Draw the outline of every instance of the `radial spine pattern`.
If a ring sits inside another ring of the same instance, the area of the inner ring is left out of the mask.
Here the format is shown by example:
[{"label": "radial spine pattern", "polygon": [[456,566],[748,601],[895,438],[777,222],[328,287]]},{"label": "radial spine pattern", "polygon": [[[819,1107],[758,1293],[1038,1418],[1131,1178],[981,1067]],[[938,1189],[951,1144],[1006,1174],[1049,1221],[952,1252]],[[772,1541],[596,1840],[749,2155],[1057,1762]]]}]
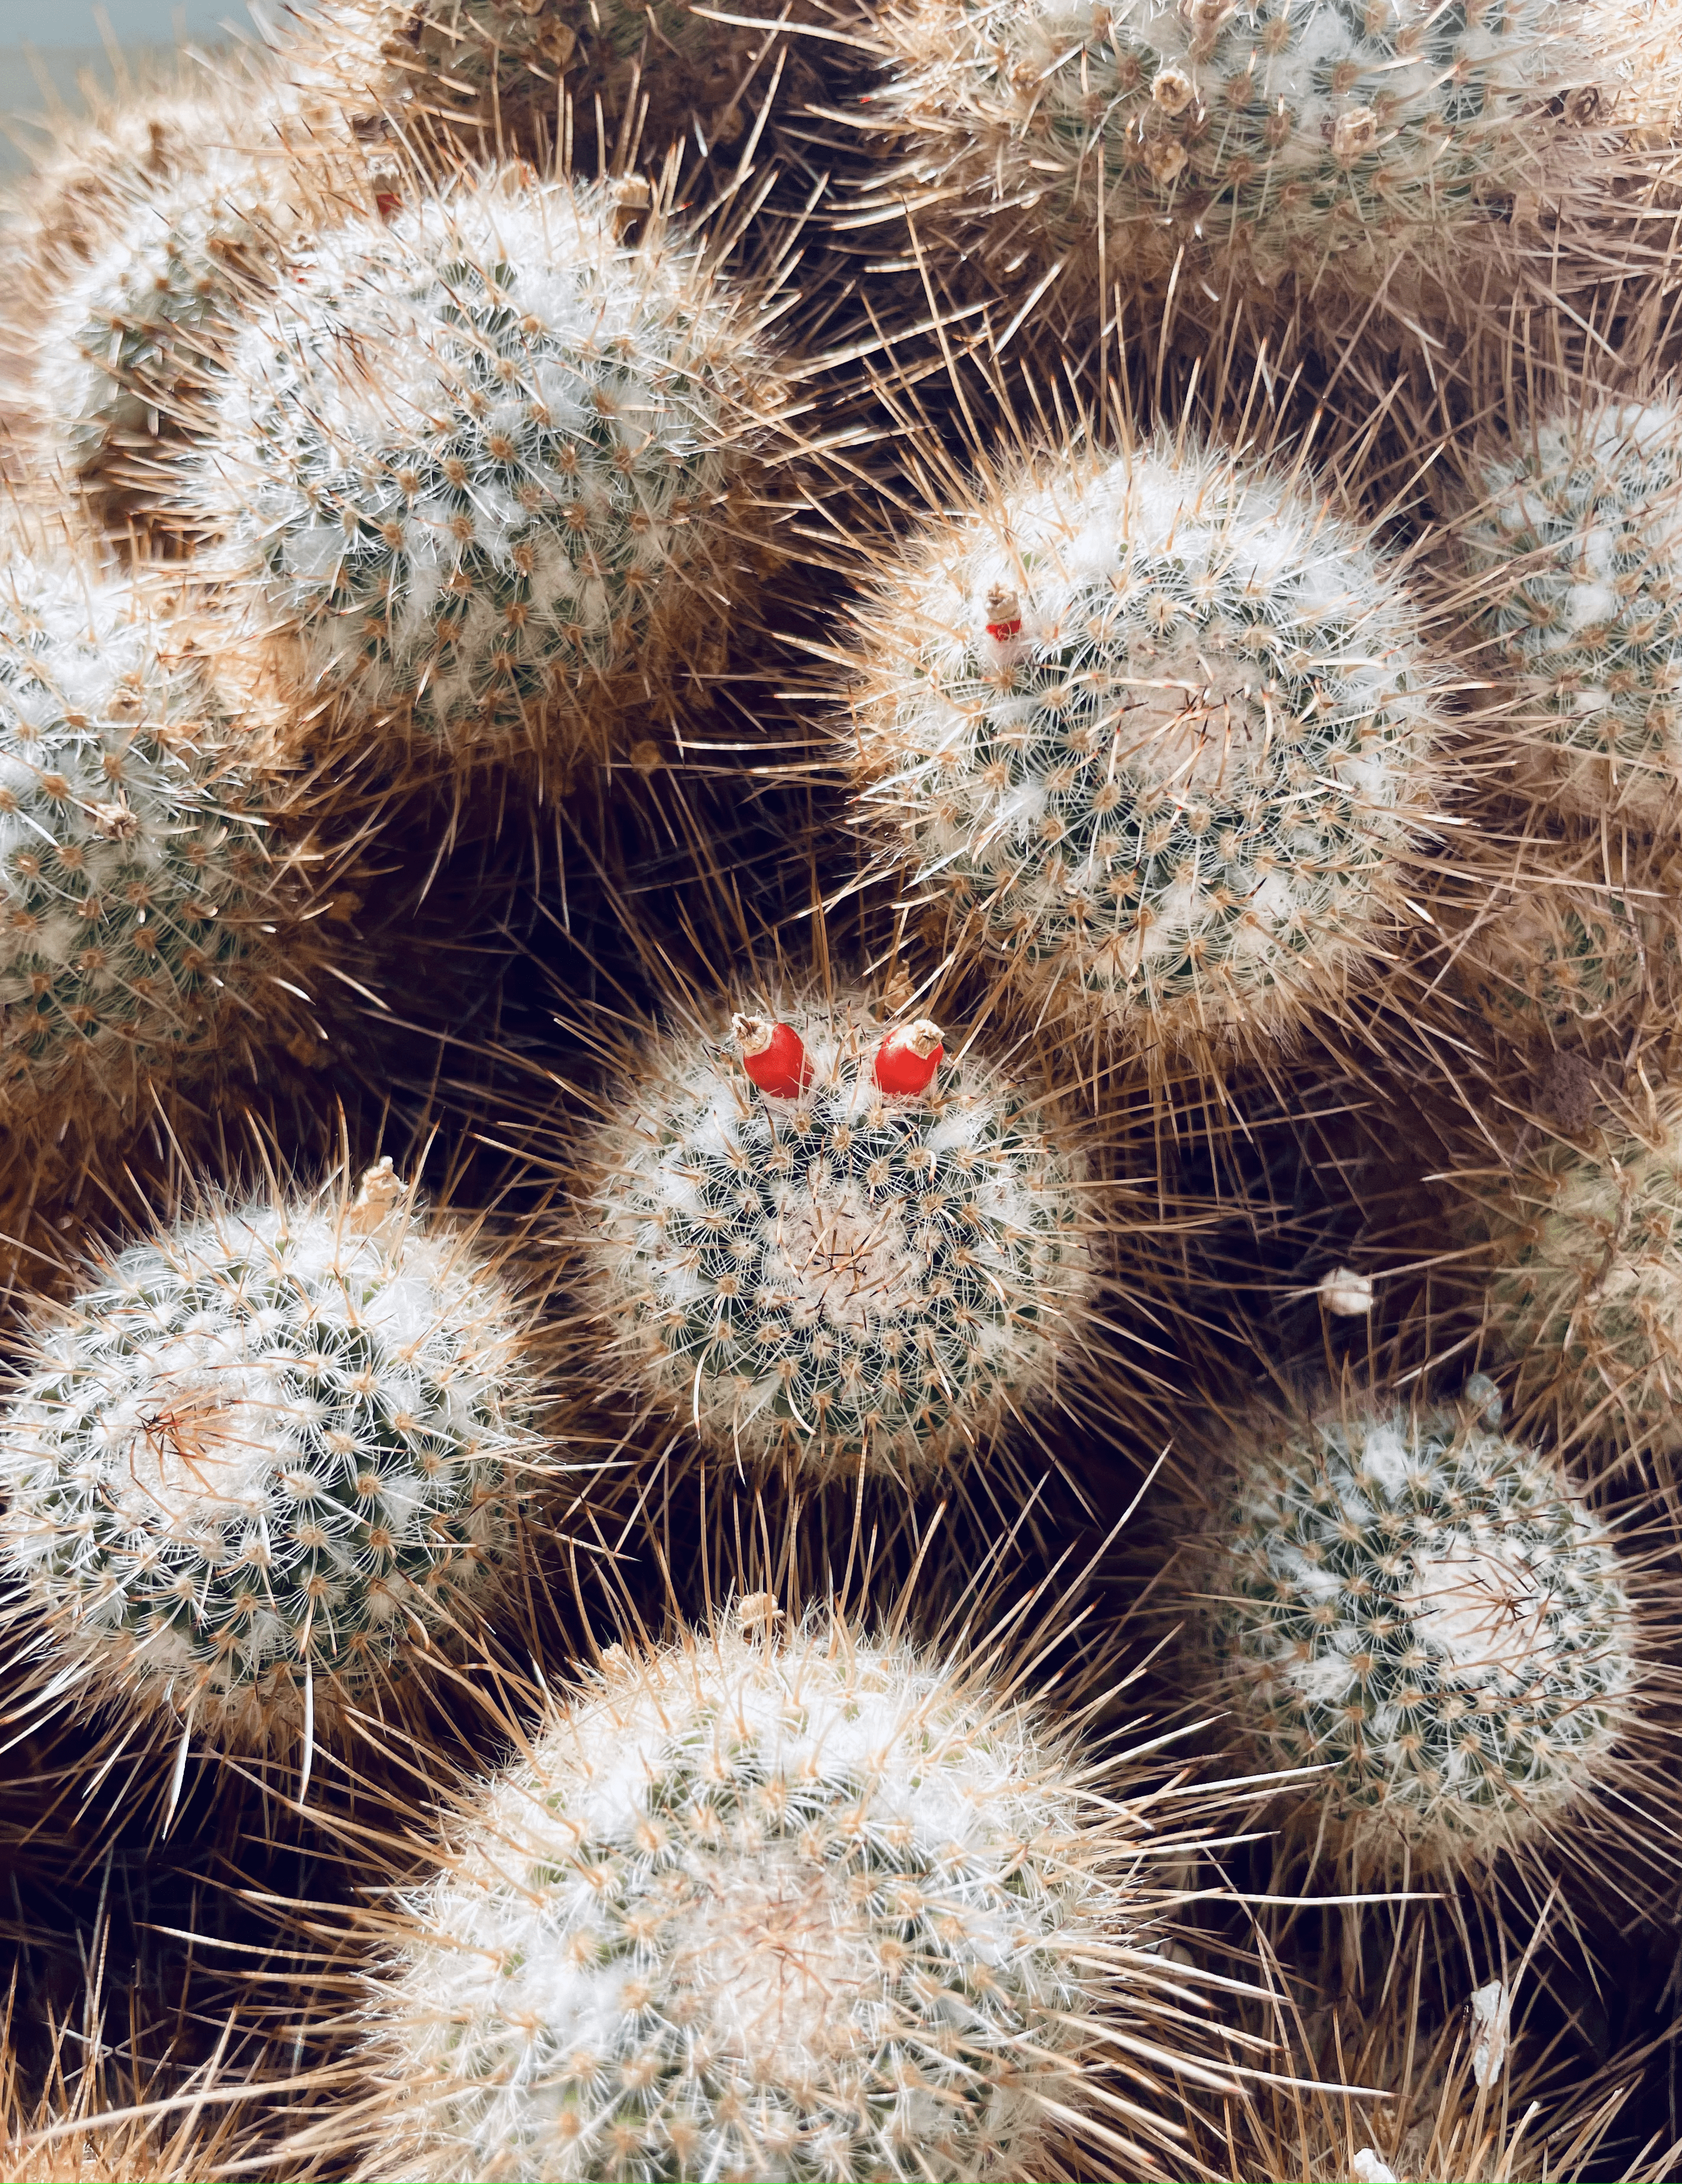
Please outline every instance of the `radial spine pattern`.
[{"label": "radial spine pattern", "polygon": [[974,1056],[940,1064],[922,1093],[884,1092],[874,1066],[884,1034],[860,997],[788,1009],[810,1070],[805,1088],[785,1098],[762,1092],[729,1050],[693,1035],[669,1034],[645,1051],[640,1077],[623,1089],[622,1112],[591,1148],[592,1294],[599,1323],[618,1332],[633,1382],[689,1421],[711,1446],[756,1459],[783,1457],[810,1474],[866,1467],[917,1472],[973,1447],[1021,1404],[1054,1390],[1060,1363],[1072,1364],[1094,1266],[1078,1155],[1049,1139],[1031,1094]]},{"label": "radial spine pattern", "polygon": [[1066,1756],[1029,1707],[1005,1702],[911,1649],[816,1624],[780,1644],[732,1631],[633,1659],[614,1648],[597,1678],[511,1770],[468,1807],[457,1853],[405,1902],[397,1945],[367,1991],[376,2060],[404,2100],[375,2175],[535,2179],[701,2177],[1006,2179],[1036,2176],[1044,2099],[1082,2109],[1082,2021],[1106,2006],[1106,1959],[1145,1941],[1145,1905],[1123,1842],[1106,1845],[1067,1778]]},{"label": "radial spine pattern", "polygon": [[1606,1781],[1612,1747],[1629,1723],[1636,1671],[1634,1616],[1611,1533],[1574,1494],[1558,1462],[1455,1413],[1379,1407],[1330,1419],[1246,1455],[1207,1574],[1217,1681],[1270,1765],[1328,1769],[1302,1791],[1334,1838],[1420,1868],[1470,1864],[1540,1830]]},{"label": "radial spine pattern", "polygon": [[930,518],[860,617],[850,755],[859,782],[855,811],[871,838],[905,858],[911,886],[949,903],[1031,983],[1151,1049],[1272,1038],[1337,998],[1348,972],[1392,930],[1413,847],[1437,800],[1432,674],[1405,588],[1362,539],[1310,491],[1215,448],[1162,443],[1129,455],[1015,471],[961,522]]},{"label": "radial spine pattern", "polygon": [[287,666],[304,694],[333,702],[364,727],[393,729],[461,763],[497,745],[508,755],[606,732],[619,699],[660,695],[680,646],[710,652],[732,597],[730,489],[738,475],[755,343],[741,307],[686,252],[655,241],[622,248],[600,194],[528,181],[511,169],[382,222],[355,220],[322,236],[283,301],[255,320],[234,347],[200,481],[201,513],[289,640]]},{"label": "radial spine pattern", "polygon": [[472,1625],[492,1592],[510,1526],[519,1464],[533,1447],[515,1314],[504,1284],[467,1239],[414,1206],[387,1162],[369,1173],[354,1203],[333,1196],[232,1206],[117,1253],[69,1310],[33,1331],[0,1432],[0,1472],[8,1496],[0,1559],[19,1590],[12,1630],[26,1625],[53,1673],[79,1672],[90,1698],[144,1716],[184,1717],[213,1741],[286,1744],[307,1717],[323,1721],[343,1694],[398,1675],[426,1644]]}]

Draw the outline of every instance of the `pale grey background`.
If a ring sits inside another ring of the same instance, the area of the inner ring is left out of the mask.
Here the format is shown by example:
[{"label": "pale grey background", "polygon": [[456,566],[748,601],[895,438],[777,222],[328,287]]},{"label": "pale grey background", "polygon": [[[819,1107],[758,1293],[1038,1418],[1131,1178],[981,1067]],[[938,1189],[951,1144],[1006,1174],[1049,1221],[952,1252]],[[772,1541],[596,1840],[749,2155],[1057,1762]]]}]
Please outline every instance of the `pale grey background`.
[{"label": "pale grey background", "polygon": [[[102,8],[97,0],[0,0],[0,181],[17,171],[25,157],[19,143],[36,137],[25,117],[41,114],[47,101],[37,78],[41,74],[71,107],[80,106],[76,86],[80,75],[91,70],[107,85],[113,80],[98,19],[103,13],[115,43],[135,58],[160,55],[182,39],[198,47],[225,42],[233,25],[248,39],[255,34],[247,0],[105,0]],[[276,20],[281,8],[272,3],[260,11]]]}]

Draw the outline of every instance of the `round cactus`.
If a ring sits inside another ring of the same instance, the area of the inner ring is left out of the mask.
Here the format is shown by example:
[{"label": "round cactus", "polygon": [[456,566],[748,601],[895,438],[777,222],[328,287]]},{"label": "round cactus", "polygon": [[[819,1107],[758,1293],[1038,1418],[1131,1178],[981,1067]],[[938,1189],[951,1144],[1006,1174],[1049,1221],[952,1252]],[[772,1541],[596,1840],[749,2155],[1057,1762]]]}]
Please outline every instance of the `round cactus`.
[{"label": "round cactus", "polygon": [[0,1429],[0,1469],[9,1506],[0,1527],[0,1560],[14,1582],[14,1635],[25,1626],[56,1685],[80,1676],[90,1699],[138,1715],[181,1720],[220,1744],[287,1744],[346,1697],[411,1665],[418,1643],[473,1626],[494,1591],[531,1432],[515,1318],[507,1286],[468,1235],[425,1217],[386,1162],[369,1172],[352,1203],[325,1190],[312,1198],[231,1204],[107,1258],[96,1284],[32,1331]]},{"label": "round cactus", "polygon": [[860,998],[737,1017],[733,1054],[703,1037],[672,1033],[650,1044],[593,1146],[581,1194],[592,1210],[588,1271],[596,1316],[620,1346],[634,1386],[671,1407],[710,1445],[732,1457],[779,1459],[816,1476],[860,1467],[916,1473],[972,1448],[1019,1407],[1054,1388],[1060,1361],[1072,1363],[1093,1259],[1078,1155],[1048,1140],[1033,1095],[976,1057],[947,1060],[932,1025],[885,1034]]},{"label": "round cactus", "polygon": [[88,1129],[132,1106],[142,1087],[228,1067],[258,1029],[301,1037],[297,981],[312,960],[292,872],[268,825],[279,808],[241,755],[241,739],[188,630],[153,618],[136,588],[44,550],[0,562],[0,1121],[9,1129]]},{"label": "round cactus", "polygon": [[1424,1869],[1473,1864],[1532,1833],[1544,1835],[1576,1801],[1605,1786],[1612,1747],[1629,1727],[1637,1670],[1633,1611],[1610,1531],[1574,1494],[1559,1462],[1461,1412],[1415,1412],[1378,1403],[1246,1450],[1206,1570],[1210,1639],[1222,1692],[1271,1767],[1325,1769],[1305,1790],[1312,1825],[1345,1846]]},{"label": "round cactus", "polygon": [[1217,449],[1166,443],[1111,460],[1067,456],[1051,471],[1017,469],[961,521],[931,517],[859,616],[851,744],[857,816],[871,836],[1037,988],[1153,1050],[1276,1037],[1339,995],[1351,967],[1385,944],[1409,876],[1412,844],[1438,801],[1432,682],[1408,597],[1392,571],[1310,490]]},{"label": "round cactus", "polygon": [[[1048,2107],[1078,2129],[1108,2014],[1151,2021],[1150,1985],[1132,1976],[1163,1902],[1135,1847],[1084,1787],[1094,1776],[1038,1713],[940,1660],[816,1620],[783,1642],[733,1629],[632,1658],[619,1649],[504,1778],[477,1789],[435,1878],[403,1899],[386,1960],[366,1981],[371,2061],[396,2092],[393,2135],[365,2175],[519,2179],[698,2177],[1016,2179],[1041,2176]],[[743,1606],[756,1632],[774,1611],[762,1595]],[[1121,1792],[1099,1768],[1104,1810],[1116,1816]]]},{"label": "round cactus", "polygon": [[1653,989],[1672,992],[1677,968],[1677,938],[1671,924],[1602,889],[1568,884],[1539,886],[1489,911],[1468,933],[1455,953],[1455,980],[1477,1013],[1506,1036],[1519,1041],[1581,1034],[1618,1024],[1636,1012]]},{"label": "round cactus", "polygon": [[1682,1096],[1668,1091],[1659,1095],[1649,1125],[1639,1132],[1609,1119],[1581,1142],[1552,1141],[1518,1162],[1482,1217],[1493,1230],[1495,1270],[1486,1300],[1486,1320],[1495,1340],[1516,1360],[1520,1399],[1547,1402],[1567,1431],[1591,1424],[1667,1452],[1682,1448],[1682,1414],[1675,1397],[1682,1368]]},{"label": "round cactus", "polygon": [[631,100],[643,107],[634,140],[643,159],[657,165],[671,138],[699,131],[708,145],[738,141],[775,74],[775,20],[762,31],[710,19],[681,0],[339,0],[310,16],[291,42],[283,63],[299,86],[326,89],[343,109],[371,125],[376,119],[410,132],[436,125],[543,159],[572,136],[575,144],[593,134],[599,103],[609,134],[604,150],[616,154]]},{"label": "round cactus", "polygon": [[161,181],[141,170],[126,177],[131,192],[114,212],[114,231],[97,254],[64,266],[36,338],[30,397],[51,449],[63,452],[75,473],[102,488],[134,487],[141,510],[159,472],[159,432],[179,429],[201,411],[240,305],[268,289],[293,239],[294,218],[285,201],[292,170],[259,155],[211,152],[182,179]]},{"label": "round cactus", "polygon": [[627,699],[658,697],[678,661],[713,649],[738,572],[732,537],[744,511],[732,508],[756,341],[744,312],[692,256],[652,240],[634,249],[615,243],[606,201],[565,185],[524,182],[510,170],[393,218],[352,221],[321,237],[283,299],[255,318],[232,348],[198,482],[199,510],[283,635],[285,668],[309,699],[332,700],[360,733],[374,727],[447,761],[537,751],[548,736],[602,733]]},{"label": "round cactus", "polygon": [[1482,617],[1491,669],[1511,682],[1512,734],[1533,746],[1549,792],[1565,810],[1597,821],[1610,809],[1650,826],[1674,813],[1682,767],[1682,407],[1670,401],[1646,405],[1604,400],[1553,414],[1483,465],[1479,507],[1462,528],[1467,554],[1486,604]]},{"label": "round cactus", "polygon": [[1557,0],[1477,0],[1447,7],[1421,0],[903,0],[879,19],[875,38],[887,75],[865,111],[872,126],[890,131],[905,153],[882,197],[935,193],[998,224],[1000,249],[1072,248],[1087,263],[1094,231],[1107,231],[1114,277],[1167,272],[1188,245],[1270,282],[1289,269],[1395,287],[1410,257],[1437,270],[1458,237],[1488,226],[1495,205],[1557,175],[1546,155],[1562,125],[1606,124],[1633,39],[1629,18]]}]

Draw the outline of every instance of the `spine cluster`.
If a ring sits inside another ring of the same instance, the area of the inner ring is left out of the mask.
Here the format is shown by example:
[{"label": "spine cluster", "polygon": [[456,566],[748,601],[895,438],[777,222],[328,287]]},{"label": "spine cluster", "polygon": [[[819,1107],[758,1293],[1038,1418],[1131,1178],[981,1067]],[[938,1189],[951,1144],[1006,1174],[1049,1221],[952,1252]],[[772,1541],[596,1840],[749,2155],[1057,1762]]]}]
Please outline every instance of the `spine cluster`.
[{"label": "spine cluster", "polygon": [[1359,536],[1295,483],[1212,448],[1161,443],[1118,459],[1016,472],[961,521],[928,518],[860,618],[851,738],[857,817],[872,839],[1011,963],[1028,986],[1154,1050],[1269,1039],[1335,1000],[1348,971],[1392,931],[1413,847],[1436,800],[1433,678],[1405,588]]},{"label": "spine cluster", "polygon": [[285,632],[285,667],[300,692],[332,701],[363,730],[381,729],[460,763],[491,749],[531,754],[547,737],[603,733],[619,698],[658,695],[680,644],[709,652],[731,592],[731,489],[738,476],[755,342],[743,310],[693,259],[654,239],[634,248],[615,242],[606,200],[567,184],[530,182],[510,169],[382,221],[354,220],[322,236],[285,293],[234,344],[199,480],[200,515],[228,540],[228,563]]},{"label": "spine cluster", "polygon": [[214,1743],[281,1746],[376,1682],[396,1683],[419,1649],[471,1631],[493,1592],[530,1436],[515,1315],[504,1284],[467,1235],[425,1217],[385,1162],[368,1173],[357,1196],[233,1203],[115,1254],[71,1306],[35,1327],[0,1431],[0,1469],[8,1496],[0,1559],[16,1591],[11,1625],[58,1689],[78,1678],[90,1702],[145,1719],[182,1719]]},{"label": "spine cluster", "polygon": [[1528,1835],[1545,1833],[1567,1809],[1603,1788],[1613,1746],[1629,1724],[1637,1678],[1634,1620],[1611,1533],[1575,1495],[1557,1462],[1460,1413],[1374,1407],[1246,1451],[1208,1573],[1210,1632],[1219,1684],[1271,1767],[1326,1769],[1304,1791],[1330,1836],[1392,1864],[1448,1868],[1482,1860]]},{"label": "spine cluster", "polygon": [[1060,1363],[1071,1362],[1094,1270],[1078,1155],[1048,1139],[1032,1094],[975,1056],[946,1059],[933,1031],[888,1040],[860,996],[843,997],[739,1022],[748,1060],[705,1039],[671,1033],[652,1045],[592,1150],[586,1192],[593,1224],[590,1267],[598,1325],[614,1334],[633,1384],[691,1423],[708,1443],[730,1457],[782,1460],[810,1474],[866,1468],[921,1472],[979,1445],[1016,1407],[1054,1390]]},{"label": "spine cluster", "polygon": [[1592,1033],[1628,1022],[1650,991],[1672,991],[1678,967],[1676,934],[1670,922],[1603,889],[1569,884],[1538,886],[1482,916],[1456,950],[1456,982],[1477,1015],[1507,1037],[1521,1042]]},{"label": "spine cluster", "polygon": [[1047,2101],[1082,2107],[1084,2021],[1114,2004],[1105,1971],[1113,1952],[1145,1943],[1150,1889],[1124,1843],[1106,1837],[1068,1779],[1063,1749],[1033,1712],[911,1650],[818,1622],[777,1642],[769,1602],[752,1596],[748,1626],[632,1658],[618,1650],[515,1769],[482,1789],[437,1878],[408,1894],[385,1965],[369,1980],[365,2009],[380,2075],[404,2097],[374,2174],[513,2178],[771,2176],[800,2180],[1010,2178],[1039,2175]]}]

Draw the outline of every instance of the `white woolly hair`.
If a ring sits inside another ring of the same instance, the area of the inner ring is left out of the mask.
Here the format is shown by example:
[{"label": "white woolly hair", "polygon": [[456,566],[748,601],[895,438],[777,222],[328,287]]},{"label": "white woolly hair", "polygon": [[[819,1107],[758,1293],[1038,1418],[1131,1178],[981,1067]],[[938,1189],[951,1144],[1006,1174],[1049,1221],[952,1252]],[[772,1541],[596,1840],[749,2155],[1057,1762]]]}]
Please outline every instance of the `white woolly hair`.
[{"label": "white woolly hair", "polygon": [[1308,482],[1187,434],[1112,454],[1082,450],[1008,463],[961,513],[926,517],[856,616],[850,723],[840,732],[857,783],[853,811],[871,843],[900,863],[914,900],[948,904],[966,937],[1003,956],[1039,1005],[1103,1027],[1150,1053],[1258,1045],[1294,1034],[1316,1011],[1334,1008],[1352,973],[1384,949],[1396,927],[1416,850],[1444,790],[1436,744],[1439,681],[1406,588],[1368,541]]},{"label": "white woolly hair", "polygon": [[888,1028],[860,993],[777,993],[739,1003],[798,1029],[813,1070],[810,1088],[799,1100],[767,1100],[722,1039],[675,1028],[650,1039],[615,1096],[618,1111],[588,1145],[576,1193],[591,1223],[584,1247],[588,1321],[630,1387],[672,1411],[710,1447],[755,1462],[781,1459],[810,1478],[865,1468],[916,1474],[973,1451],[1028,1404],[1055,1397],[1059,1375],[1076,1366],[1096,1263],[1079,1145],[1044,1123],[1035,1099],[973,1050],[948,1055],[926,1095],[888,1096],[874,1084],[872,1061]]},{"label": "white woolly hair", "polygon": [[906,1642],[866,1638],[822,1615],[778,1639],[773,1604],[755,1595],[737,1625],[632,1656],[618,1647],[503,1775],[473,1792],[431,1880],[404,1890],[385,1927],[392,1943],[365,1984],[369,2064],[393,2095],[390,2137],[366,2175],[530,2180],[744,2175],[831,2181],[908,2175],[948,2180],[1037,2176],[1047,2118],[1083,2109],[1086,2021],[1121,2004],[1161,1903],[1122,1807],[1086,1791],[1087,1770],[1031,1702],[1004,1696]]},{"label": "white woolly hair", "polygon": [[197,1219],[103,1256],[94,1282],[65,1308],[42,1314],[29,1334],[0,1429],[0,1474],[9,1502],[0,1531],[0,1559],[15,1590],[8,1621],[52,1694],[75,1685],[125,1718],[186,1723],[213,1743],[287,1747],[353,1693],[406,1671],[429,1646],[456,1643],[495,1598],[517,1494],[537,1455],[521,1317],[507,1284],[470,1228],[429,1214],[386,1162],[370,1171],[354,1200],[337,1183],[300,1195],[211,1201]]}]

